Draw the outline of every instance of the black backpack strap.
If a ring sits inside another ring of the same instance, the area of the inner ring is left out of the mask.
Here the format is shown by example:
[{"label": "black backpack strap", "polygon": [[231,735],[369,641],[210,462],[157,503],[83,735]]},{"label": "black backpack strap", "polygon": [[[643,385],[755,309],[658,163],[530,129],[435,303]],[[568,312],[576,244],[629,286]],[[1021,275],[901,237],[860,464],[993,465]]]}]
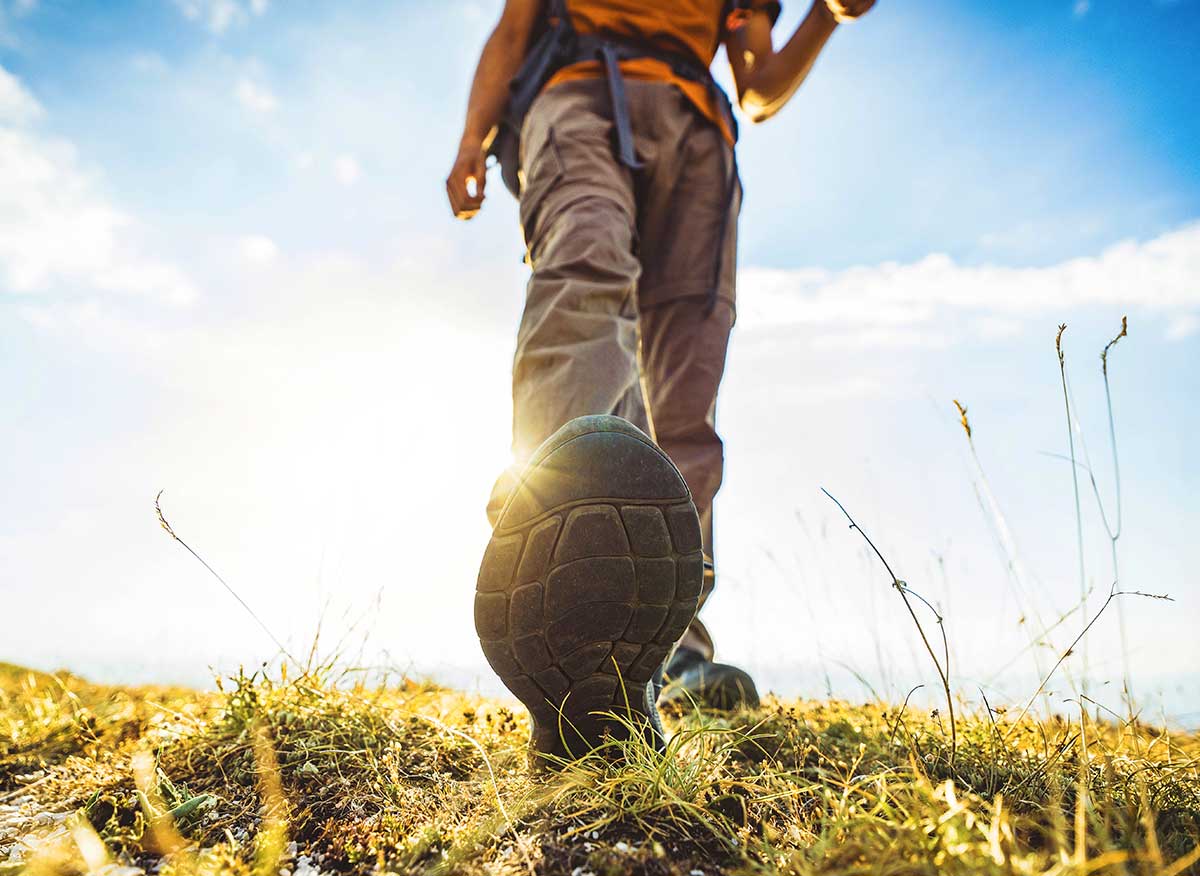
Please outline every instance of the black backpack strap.
[{"label": "black backpack strap", "polygon": [[609,42],[602,46],[600,51],[605,70],[612,105],[617,144],[617,158],[625,166],[632,170],[640,169],[644,165],[636,158],[628,100],[624,86],[624,78],[619,66],[615,47]]},{"label": "black backpack strap", "polygon": [[[604,63],[618,136],[618,154],[632,156],[632,137],[628,130],[622,134],[623,127],[631,130],[628,118],[628,108],[618,63],[626,60],[648,58],[662,62],[681,78],[704,85],[711,94],[729,129],[735,142],[738,138],[738,124],[728,97],[712,75],[709,67],[689,53],[667,51],[642,41],[608,35],[577,35],[575,61],[600,60]],[[622,158],[622,163],[634,169],[641,166],[636,160],[630,164]]]},{"label": "black backpack strap", "polygon": [[628,57],[644,56],[640,50],[631,53],[627,47],[609,38],[592,35],[580,35],[578,39],[576,60],[599,60],[603,66],[609,94],[616,140],[615,146],[616,156],[620,163],[631,170],[639,170],[643,165],[636,157],[628,99],[620,66],[621,61]]},{"label": "black backpack strap", "polygon": [[531,47],[518,73],[510,83],[508,105],[488,152],[498,159],[506,186],[519,197],[518,163],[520,130],[527,111],[553,75],[562,68],[580,61],[599,61],[603,65],[611,102],[618,160],[633,171],[643,167],[636,155],[627,95],[620,62],[637,58],[651,58],[665,63],[678,76],[704,85],[714,97],[735,140],[737,136],[737,124],[728,98],[714,79],[707,65],[689,53],[666,51],[646,42],[606,35],[577,33],[570,18],[566,0],[545,0],[545,27]]}]

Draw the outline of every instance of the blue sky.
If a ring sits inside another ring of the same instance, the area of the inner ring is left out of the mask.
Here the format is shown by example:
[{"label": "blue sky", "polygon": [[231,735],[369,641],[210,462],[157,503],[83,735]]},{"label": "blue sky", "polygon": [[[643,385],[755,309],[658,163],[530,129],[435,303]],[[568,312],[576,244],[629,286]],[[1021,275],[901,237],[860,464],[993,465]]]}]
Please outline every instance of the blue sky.
[{"label": "blue sky", "polygon": [[[352,627],[365,659],[492,689],[468,622],[475,563],[488,534],[481,511],[493,474],[506,463],[509,360],[525,275],[514,204],[496,180],[477,220],[456,224],[444,203],[441,185],[456,145],[471,69],[498,4],[151,0],[90,4],[51,0],[0,0],[0,387],[10,428],[0,431],[0,587],[14,618],[0,657],[108,678],[204,681],[208,673],[272,656],[255,627],[155,526],[151,499],[163,487],[174,523],[294,646],[302,647],[324,612],[329,641]],[[995,676],[1028,639],[1029,616],[1055,617],[1079,600],[1073,505],[1066,432],[1053,339],[1062,321],[1082,432],[1108,509],[1114,501],[1097,353],[1128,313],[1131,331],[1112,357],[1126,529],[1119,543],[1122,587],[1175,595],[1175,604],[1124,599],[1135,694],[1179,721],[1200,719],[1194,542],[1200,478],[1191,439],[1200,423],[1200,123],[1193,107],[1200,88],[1200,3],[1178,2],[880,3],[867,19],[838,33],[794,103],[766,126],[743,125],[739,316],[720,413],[729,471],[718,509],[722,585],[709,608],[723,657],[746,663],[777,690],[864,696],[858,674],[889,696],[929,674],[880,574],[817,488],[825,485],[848,505],[912,585],[944,606],[965,696],[984,683],[1013,700],[1035,687],[1038,662],[1029,657]],[[1084,492],[1086,578],[1095,612],[1111,582],[1108,547],[1093,500]],[[1001,548],[950,399],[968,403],[986,475],[1017,549]],[[1089,677],[1110,702],[1122,670],[1114,611],[1088,645]],[[787,4],[779,29],[793,28],[805,7]]]}]

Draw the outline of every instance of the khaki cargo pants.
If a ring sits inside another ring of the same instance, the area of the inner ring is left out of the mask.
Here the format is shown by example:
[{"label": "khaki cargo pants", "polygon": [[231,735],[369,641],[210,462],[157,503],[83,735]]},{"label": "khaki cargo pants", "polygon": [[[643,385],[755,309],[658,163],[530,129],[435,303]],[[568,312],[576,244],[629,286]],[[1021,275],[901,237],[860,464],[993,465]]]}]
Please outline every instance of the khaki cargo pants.
[{"label": "khaki cargo pants", "polygon": [[[723,477],[723,447],[715,426],[715,405],[735,313],[736,223],[742,197],[731,147],[678,89],[666,83],[626,81],[639,170],[631,171],[615,159],[610,102],[605,81],[598,79],[557,84],[538,97],[526,117],[521,140],[523,177],[520,214],[531,272],[513,367],[513,450],[519,467],[550,434],[575,416],[610,413],[625,417],[651,435],[682,471],[700,514],[706,554],[712,555],[712,504]],[[513,484],[511,473],[498,481],[488,508],[493,524]],[[698,622],[685,641],[711,654],[711,642]]]}]

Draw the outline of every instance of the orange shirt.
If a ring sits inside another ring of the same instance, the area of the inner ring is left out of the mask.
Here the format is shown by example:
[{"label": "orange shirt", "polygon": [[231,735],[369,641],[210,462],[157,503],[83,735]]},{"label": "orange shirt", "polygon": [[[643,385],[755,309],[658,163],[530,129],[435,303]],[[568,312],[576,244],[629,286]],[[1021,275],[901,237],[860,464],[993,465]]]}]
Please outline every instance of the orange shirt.
[{"label": "orange shirt", "polygon": [[[689,53],[706,64],[711,64],[724,35],[725,0],[567,0],[567,6],[576,31],[583,34],[605,33],[649,42],[667,51]],[[705,116],[717,124],[732,145],[733,135],[716,100],[703,83],[695,82],[676,75],[665,62],[649,58],[638,58],[622,62],[620,66],[624,77],[634,80],[665,81],[677,86]],[[598,61],[584,61],[563,68],[552,77],[547,88],[563,82],[603,76],[603,65]],[[767,0],[754,0],[753,7],[766,9],[774,17],[778,15],[778,3]]]}]

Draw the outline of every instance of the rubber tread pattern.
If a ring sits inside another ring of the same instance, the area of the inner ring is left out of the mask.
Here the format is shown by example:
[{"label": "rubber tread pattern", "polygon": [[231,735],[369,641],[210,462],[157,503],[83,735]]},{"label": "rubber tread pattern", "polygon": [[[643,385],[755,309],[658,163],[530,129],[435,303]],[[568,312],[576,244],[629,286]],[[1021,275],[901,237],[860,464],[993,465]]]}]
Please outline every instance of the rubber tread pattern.
[{"label": "rubber tread pattern", "polygon": [[[599,744],[605,733],[621,735],[624,726],[595,712],[630,712],[631,724],[642,728],[651,743],[662,745],[661,730],[650,681],[696,614],[703,574],[699,523],[691,497],[680,498],[680,475],[661,450],[630,425],[612,417],[592,417],[593,432],[573,424],[574,461],[579,459],[579,438],[591,438],[590,454],[614,453],[620,462],[634,467],[639,477],[616,479],[629,495],[614,495],[609,482],[597,497],[574,496],[570,502],[550,508],[535,507],[530,496],[565,491],[539,489],[539,466],[557,483],[564,474],[553,450],[540,449],[526,473],[515,526],[505,519],[515,502],[505,509],[481,565],[475,600],[475,622],[485,657],[509,690],[526,704],[534,721],[532,745],[536,751],[570,759]],[[611,468],[611,460],[588,458],[592,471]],[[615,420],[619,429],[606,428]]]}]

